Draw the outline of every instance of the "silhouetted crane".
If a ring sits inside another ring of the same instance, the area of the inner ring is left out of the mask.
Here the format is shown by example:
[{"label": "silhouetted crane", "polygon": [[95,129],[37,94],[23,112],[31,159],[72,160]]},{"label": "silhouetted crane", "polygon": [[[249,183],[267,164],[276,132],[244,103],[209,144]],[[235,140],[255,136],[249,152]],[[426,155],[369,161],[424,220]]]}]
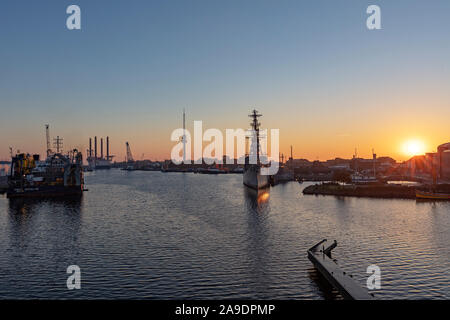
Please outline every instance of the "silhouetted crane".
[{"label": "silhouetted crane", "polygon": [[126,154],[127,154],[126,156],[127,160],[126,158],[127,163],[131,163],[134,162],[133,155],[132,157],[131,149],[128,142],[126,142]]},{"label": "silhouetted crane", "polygon": [[51,155],[52,151],[50,144],[50,138],[49,129],[49,125],[47,124],[45,125],[46,131],[46,137],[47,151],[46,149],[47,157],[49,157]]}]

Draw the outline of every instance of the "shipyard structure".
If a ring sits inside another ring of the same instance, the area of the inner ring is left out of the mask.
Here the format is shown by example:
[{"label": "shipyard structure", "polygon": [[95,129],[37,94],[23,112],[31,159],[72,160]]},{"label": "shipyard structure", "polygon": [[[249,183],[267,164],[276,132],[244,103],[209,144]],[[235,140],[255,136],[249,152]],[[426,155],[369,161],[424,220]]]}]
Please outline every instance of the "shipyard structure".
[{"label": "shipyard structure", "polygon": [[81,196],[84,190],[84,182],[82,166],[82,154],[76,148],[64,154],[62,150],[62,139],[58,136],[55,141],[56,152],[51,149],[50,144],[49,126],[46,124],[47,151],[45,160],[41,160],[38,154],[31,155],[24,153],[18,153],[14,156],[11,147],[11,156],[10,173],[7,179],[7,198],[47,197],[76,196]]},{"label": "shipyard structure", "polygon": [[98,155],[97,146],[97,138],[95,135],[94,140],[94,151],[92,148],[92,138],[89,138],[89,148],[87,151],[87,159],[90,169],[95,170],[106,169],[110,169],[112,165],[111,163],[114,156],[110,155],[109,138],[110,137],[106,137],[106,154],[104,157],[103,138],[100,138],[100,155]]}]

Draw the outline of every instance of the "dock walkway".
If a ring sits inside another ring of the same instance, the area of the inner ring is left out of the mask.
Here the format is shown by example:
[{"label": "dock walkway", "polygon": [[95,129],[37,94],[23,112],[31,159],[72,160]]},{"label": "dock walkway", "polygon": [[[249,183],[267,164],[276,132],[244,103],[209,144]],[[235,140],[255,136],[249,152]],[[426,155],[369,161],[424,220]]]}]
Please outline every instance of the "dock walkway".
[{"label": "dock walkway", "polygon": [[326,249],[323,245],[321,250],[320,246],[328,240],[324,239],[308,250],[308,257],[317,269],[332,286],[336,288],[345,299],[358,300],[370,300],[374,299],[373,294],[369,294],[369,292],[357,284],[353,278],[344,271],[340,269],[336,262],[331,257],[331,252],[337,245],[336,241]]}]

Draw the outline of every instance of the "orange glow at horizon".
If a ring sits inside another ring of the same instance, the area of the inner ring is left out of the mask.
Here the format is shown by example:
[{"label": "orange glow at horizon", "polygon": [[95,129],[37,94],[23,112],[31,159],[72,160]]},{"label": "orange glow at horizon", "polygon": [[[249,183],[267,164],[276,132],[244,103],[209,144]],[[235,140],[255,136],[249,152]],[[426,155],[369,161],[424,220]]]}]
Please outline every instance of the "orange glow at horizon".
[{"label": "orange glow at horizon", "polygon": [[[326,116],[312,110],[298,112],[294,106],[291,113],[280,113],[273,105],[261,109],[264,114],[262,121],[263,129],[279,129],[279,151],[287,159],[290,155],[290,146],[293,145],[293,157],[297,159],[318,160],[323,161],[336,158],[351,159],[356,149],[358,157],[371,159],[373,148],[378,157],[389,156],[400,162],[408,159],[415,155],[435,151],[438,145],[449,142],[447,121],[450,111],[442,110],[439,118],[428,112],[422,112],[421,103],[414,104],[408,102],[408,109],[402,108],[402,104],[389,103],[389,114],[381,113],[374,104],[370,109],[352,109],[352,113],[358,113],[358,118],[362,121],[354,121],[355,117],[338,105],[332,107]],[[182,125],[180,113],[170,112],[170,115],[146,116],[141,115],[139,119],[117,125],[108,122],[82,128],[77,125],[82,119],[64,127],[60,122],[51,121],[51,137],[58,135],[64,138],[64,149],[76,148],[83,151],[85,157],[88,146],[89,137],[110,137],[110,153],[115,155],[114,161],[124,161],[126,153],[125,142],[129,141],[133,155],[136,160],[149,159],[159,161],[170,159],[171,150],[178,143],[170,140],[171,132]],[[0,127],[0,133],[5,138],[0,140],[0,160],[9,160],[9,146],[22,152],[45,154],[45,134],[43,125],[44,121],[29,123],[17,134],[13,134],[4,127]],[[203,133],[210,128],[217,128],[225,135],[226,128],[248,128],[246,110],[228,116],[223,114],[191,112],[185,126],[194,139],[193,120],[203,120]],[[439,109],[442,104],[434,103],[432,109]],[[268,152],[271,153],[269,133],[268,137]],[[210,143],[204,142],[204,146]],[[288,109],[289,105],[283,108]]]}]

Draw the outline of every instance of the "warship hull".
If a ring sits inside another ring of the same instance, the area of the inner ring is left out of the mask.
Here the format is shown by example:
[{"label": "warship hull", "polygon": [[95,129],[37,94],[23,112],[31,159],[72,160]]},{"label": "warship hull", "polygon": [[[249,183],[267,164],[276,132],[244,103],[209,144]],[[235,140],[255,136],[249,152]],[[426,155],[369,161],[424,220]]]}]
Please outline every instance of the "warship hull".
[{"label": "warship hull", "polygon": [[268,188],[270,186],[269,177],[268,175],[261,175],[260,172],[260,167],[257,165],[249,165],[245,170],[243,176],[243,184],[248,187],[256,190]]}]

